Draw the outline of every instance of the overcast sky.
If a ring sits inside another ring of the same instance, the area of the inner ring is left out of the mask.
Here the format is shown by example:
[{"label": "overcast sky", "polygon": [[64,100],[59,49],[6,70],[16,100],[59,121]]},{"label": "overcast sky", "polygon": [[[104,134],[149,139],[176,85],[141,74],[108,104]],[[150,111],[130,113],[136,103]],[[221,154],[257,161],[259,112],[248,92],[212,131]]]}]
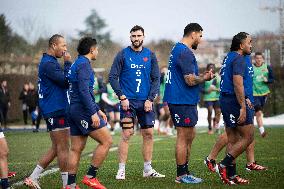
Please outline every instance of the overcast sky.
[{"label": "overcast sky", "polygon": [[[4,13],[13,30],[23,35],[30,35],[31,38],[41,35],[49,36],[55,33],[61,33],[70,37],[77,37],[78,29],[85,29],[84,20],[91,13],[90,9],[96,9],[100,16],[105,19],[112,37],[116,41],[125,44],[129,44],[129,31],[132,26],[137,24],[144,27],[146,37],[145,41],[156,40],[163,38],[175,40],[179,40],[182,35],[184,27],[191,22],[198,22],[204,29],[203,35],[207,39],[230,38],[238,32],[243,31],[250,33],[254,33],[265,30],[267,31],[278,32],[279,28],[279,14],[275,12],[264,11],[259,8],[266,6],[278,6],[280,0],[142,0],[138,1],[124,0],[0,0],[0,14]],[[25,34],[23,24],[26,20],[31,20],[34,24],[34,31],[29,34]]]}]

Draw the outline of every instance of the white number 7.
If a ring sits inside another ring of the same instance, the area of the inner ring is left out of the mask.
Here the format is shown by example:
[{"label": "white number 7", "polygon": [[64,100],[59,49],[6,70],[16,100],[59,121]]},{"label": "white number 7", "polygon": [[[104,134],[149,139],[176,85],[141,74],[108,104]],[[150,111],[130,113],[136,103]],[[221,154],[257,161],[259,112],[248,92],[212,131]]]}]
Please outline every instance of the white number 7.
[{"label": "white number 7", "polygon": [[140,85],[141,83],[141,79],[136,79],[136,80],[138,83],[136,92],[139,92]]}]

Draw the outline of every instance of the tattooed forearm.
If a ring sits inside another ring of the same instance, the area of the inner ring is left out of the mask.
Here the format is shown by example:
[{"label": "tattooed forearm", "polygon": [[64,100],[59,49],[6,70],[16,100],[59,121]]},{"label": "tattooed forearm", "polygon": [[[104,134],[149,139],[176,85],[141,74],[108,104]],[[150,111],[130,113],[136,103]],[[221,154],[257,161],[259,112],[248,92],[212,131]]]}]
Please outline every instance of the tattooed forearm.
[{"label": "tattooed forearm", "polygon": [[238,75],[234,75],[233,77],[234,89],[238,102],[243,109],[245,106],[245,96],[243,82],[243,77]]},{"label": "tattooed forearm", "polygon": [[204,76],[197,76],[194,74],[187,74],[189,75],[184,75],[185,82],[188,84],[186,85],[193,86],[204,82],[206,80],[202,77]]}]

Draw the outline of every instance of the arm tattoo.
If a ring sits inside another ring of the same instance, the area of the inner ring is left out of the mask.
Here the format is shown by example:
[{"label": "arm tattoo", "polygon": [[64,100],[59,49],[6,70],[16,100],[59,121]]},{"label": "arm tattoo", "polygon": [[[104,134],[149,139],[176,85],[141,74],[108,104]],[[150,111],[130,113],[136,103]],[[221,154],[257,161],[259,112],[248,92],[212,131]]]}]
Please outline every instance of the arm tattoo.
[{"label": "arm tattoo", "polygon": [[184,75],[184,77],[186,84],[190,86],[194,86],[204,82],[205,81],[203,77],[204,76],[197,76],[194,74],[187,74],[189,75]]},{"label": "arm tattoo", "polygon": [[234,89],[236,96],[237,99],[239,104],[240,104],[241,107],[245,107],[245,95],[244,91],[243,80],[242,76],[236,75],[234,76],[233,77]]}]

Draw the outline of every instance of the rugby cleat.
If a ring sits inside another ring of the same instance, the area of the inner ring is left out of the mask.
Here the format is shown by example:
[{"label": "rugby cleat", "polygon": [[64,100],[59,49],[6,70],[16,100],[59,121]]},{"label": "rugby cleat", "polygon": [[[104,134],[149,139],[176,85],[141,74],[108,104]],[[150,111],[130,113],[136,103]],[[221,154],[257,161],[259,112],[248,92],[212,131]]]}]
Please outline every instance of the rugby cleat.
[{"label": "rugby cleat", "polygon": [[121,169],[119,169],[117,173],[116,178],[118,180],[125,180],[125,170]]},{"label": "rugby cleat", "polygon": [[204,164],[206,165],[209,170],[209,171],[214,172],[216,172],[216,161],[212,159],[210,160],[208,159],[208,155],[204,160]]},{"label": "rugby cleat", "polygon": [[234,176],[234,178],[230,179],[229,180],[229,184],[232,185],[245,185],[249,184],[249,180],[242,178],[238,175]]},{"label": "rugby cleat", "polygon": [[[72,187],[67,185],[65,188],[66,189],[73,189]],[[80,188],[77,184],[74,189],[79,189],[80,189]]]},{"label": "rugby cleat", "polygon": [[268,169],[269,168],[260,165],[255,162],[252,163],[248,165],[247,163],[246,168],[246,170],[249,171],[263,171]]},{"label": "rugby cleat", "polygon": [[219,163],[218,163],[216,167],[216,171],[224,184],[230,184],[230,182],[228,178],[227,171],[227,170],[226,166],[224,166]]},{"label": "rugby cleat", "polygon": [[25,177],[24,184],[25,185],[29,187],[29,188],[36,189],[41,189],[41,186],[40,188],[39,184],[37,180],[33,180],[32,178],[28,177],[26,179]]},{"label": "rugby cleat", "polygon": [[106,189],[106,187],[105,187],[101,184],[97,178],[89,178],[86,176],[85,175],[82,181],[82,183],[90,187],[90,188],[97,189]]},{"label": "rugby cleat", "polygon": [[16,172],[8,172],[8,178],[11,178],[16,176]]},{"label": "rugby cleat", "polygon": [[143,169],[143,177],[148,177],[159,178],[163,178],[166,176],[159,173],[153,169],[152,168],[149,172],[145,172]]},{"label": "rugby cleat", "polygon": [[192,175],[182,175],[184,176],[177,177],[175,180],[176,183],[180,183],[191,184],[197,184],[202,182],[203,180],[200,178],[198,178]]}]

